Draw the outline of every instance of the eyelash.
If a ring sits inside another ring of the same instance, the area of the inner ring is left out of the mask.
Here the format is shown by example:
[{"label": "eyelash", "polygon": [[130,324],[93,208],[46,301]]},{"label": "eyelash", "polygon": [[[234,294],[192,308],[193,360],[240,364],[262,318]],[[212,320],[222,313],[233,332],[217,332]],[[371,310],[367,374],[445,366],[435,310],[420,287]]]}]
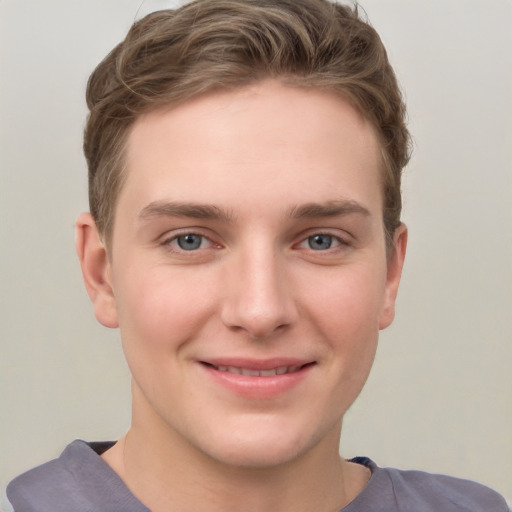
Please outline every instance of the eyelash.
[{"label": "eyelash", "polygon": [[174,234],[170,237],[167,238],[162,241],[161,245],[171,252],[178,254],[182,254],[189,253],[191,254],[199,252],[199,249],[205,249],[205,247],[198,247],[197,249],[187,250],[181,247],[177,246],[179,243],[179,239],[184,237],[191,236],[199,237],[201,240],[200,244],[202,245],[205,241],[209,244],[207,248],[216,247],[221,247],[210,239],[210,238],[201,232],[193,231],[184,231],[179,233]]},{"label": "eyelash", "polygon": [[[196,254],[202,249],[221,248],[221,246],[210,239],[211,238],[199,231],[182,231],[171,236],[163,240],[162,245],[171,252],[182,255],[188,253],[191,255]],[[344,238],[329,232],[319,231],[315,231],[302,238],[299,243],[292,247],[308,250],[316,254],[335,252],[351,245],[345,238]],[[200,237],[200,246],[189,250],[179,246],[179,239],[189,236]],[[309,245],[314,237],[328,237],[335,247],[331,246],[324,249],[314,249]],[[201,247],[205,242],[209,243],[207,247]],[[305,243],[310,246],[304,247]]]},{"label": "eyelash", "polygon": [[302,238],[301,242],[297,245],[302,246],[305,244],[310,244],[312,240],[317,237],[328,237],[334,246],[330,246],[323,250],[321,249],[314,249],[310,246],[306,248],[316,253],[327,252],[332,252],[338,250],[342,248],[350,245],[347,240],[337,235],[327,232],[315,232],[310,234],[303,239]]}]

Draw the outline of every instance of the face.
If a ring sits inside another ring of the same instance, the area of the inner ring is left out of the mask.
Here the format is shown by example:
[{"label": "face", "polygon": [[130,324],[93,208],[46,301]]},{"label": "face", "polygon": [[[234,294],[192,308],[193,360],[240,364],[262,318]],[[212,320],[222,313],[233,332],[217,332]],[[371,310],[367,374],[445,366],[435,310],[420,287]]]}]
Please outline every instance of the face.
[{"label": "face", "polygon": [[127,151],[127,178],[117,203],[110,258],[102,259],[103,285],[91,294],[98,319],[106,325],[120,327],[125,354],[133,376],[134,423],[152,432],[160,432],[201,453],[224,463],[255,467],[283,464],[310,453],[325,443],[337,443],[343,415],[361,391],[373,361],[379,330],[391,322],[405,244],[405,231],[399,230],[395,237],[397,249],[387,260],[382,218],[381,167],[377,139],[371,125],[343,100],[329,93],[295,89],[272,82],[264,82],[235,92],[210,94],[169,110],[154,112],[139,119],[131,131]]}]

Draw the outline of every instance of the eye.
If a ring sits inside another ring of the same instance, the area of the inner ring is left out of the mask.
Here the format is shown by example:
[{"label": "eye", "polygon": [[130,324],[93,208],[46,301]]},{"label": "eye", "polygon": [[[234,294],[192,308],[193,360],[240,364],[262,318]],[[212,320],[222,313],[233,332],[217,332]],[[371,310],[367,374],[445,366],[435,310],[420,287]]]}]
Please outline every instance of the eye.
[{"label": "eye", "polygon": [[190,233],[176,237],[175,240],[178,246],[183,250],[187,251],[191,251],[199,249],[203,244],[206,239],[200,235]]},{"label": "eye", "polygon": [[322,251],[330,249],[334,245],[339,244],[339,240],[332,236],[327,234],[314,234],[316,235],[309,236],[306,240],[308,247],[309,248],[316,251]]},{"label": "eye", "polygon": [[177,253],[184,252],[194,252],[202,249],[206,249],[214,245],[210,239],[203,235],[191,232],[186,232],[184,233],[175,235],[165,240],[162,245],[167,247],[173,252]]}]

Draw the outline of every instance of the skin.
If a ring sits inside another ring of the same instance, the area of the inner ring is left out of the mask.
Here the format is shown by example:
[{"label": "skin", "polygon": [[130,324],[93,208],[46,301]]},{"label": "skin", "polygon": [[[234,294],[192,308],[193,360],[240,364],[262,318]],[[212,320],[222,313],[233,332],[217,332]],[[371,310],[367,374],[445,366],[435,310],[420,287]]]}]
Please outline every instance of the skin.
[{"label": "skin", "polygon": [[[138,119],[130,135],[127,150],[127,178],[116,205],[114,230],[108,254],[89,213],[81,215],[77,223],[77,246],[86,286],[101,324],[120,328],[124,351],[133,376],[133,421],[129,432],[103,457],[143,503],[153,510],[200,510],[208,502],[208,510],[239,510],[241,502],[248,511],[336,511],[355,498],[370,478],[367,469],[339,458],[338,447],[343,416],[362,389],[373,362],[379,331],[391,323],[407,243],[404,225],[394,235],[394,251],[387,257],[382,217],[381,162],[377,138],[371,125],[347,103],[331,93],[289,88],[272,80],[233,92],[208,94],[171,109],[154,112]],[[256,384],[266,377],[233,377],[234,385],[206,363],[228,359],[242,365],[278,366],[281,361],[308,363],[288,388],[274,375],[277,388]]]}]

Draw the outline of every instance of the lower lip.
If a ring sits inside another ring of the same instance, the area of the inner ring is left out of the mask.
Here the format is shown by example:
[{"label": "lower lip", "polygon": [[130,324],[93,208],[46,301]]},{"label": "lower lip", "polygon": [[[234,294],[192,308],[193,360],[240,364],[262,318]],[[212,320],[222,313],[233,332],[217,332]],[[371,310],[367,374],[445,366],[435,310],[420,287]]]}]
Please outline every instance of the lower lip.
[{"label": "lower lip", "polygon": [[306,377],[312,369],[314,365],[308,365],[294,372],[280,375],[270,376],[248,376],[224,371],[220,371],[210,366],[201,363],[200,365],[213,381],[221,385],[237,395],[246,398],[263,400],[277,397],[298,386]]}]

